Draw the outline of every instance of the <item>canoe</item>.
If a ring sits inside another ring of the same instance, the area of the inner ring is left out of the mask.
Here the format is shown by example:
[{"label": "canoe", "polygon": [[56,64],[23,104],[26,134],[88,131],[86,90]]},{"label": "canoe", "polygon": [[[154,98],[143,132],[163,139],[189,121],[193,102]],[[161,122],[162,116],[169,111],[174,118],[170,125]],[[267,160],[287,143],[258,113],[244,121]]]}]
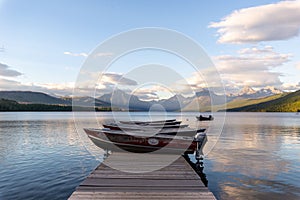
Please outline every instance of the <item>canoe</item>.
[{"label": "canoe", "polygon": [[105,129],[90,129],[84,129],[84,130],[95,145],[101,148],[114,151],[118,151],[122,150],[139,153],[143,153],[154,152],[161,149],[161,153],[171,154],[194,153],[197,149],[197,143],[201,151],[206,142],[207,138],[205,133],[199,133],[194,137],[180,136],[156,135],[149,137],[145,134],[139,133],[126,134],[125,132]]}]

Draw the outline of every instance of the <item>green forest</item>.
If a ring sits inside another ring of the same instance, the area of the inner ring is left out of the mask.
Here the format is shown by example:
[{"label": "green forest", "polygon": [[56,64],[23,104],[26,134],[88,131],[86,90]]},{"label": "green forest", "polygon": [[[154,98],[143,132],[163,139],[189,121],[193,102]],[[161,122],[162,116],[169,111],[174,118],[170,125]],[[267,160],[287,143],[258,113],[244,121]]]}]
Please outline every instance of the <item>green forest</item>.
[{"label": "green forest", "polygon": [[0,99],[0,111],[2,112],[9,111],[13,112],[14,111],[29,111],[39,112],[63,111],[72,111],[73,109],[77,111],[111,111],[111,109],[109,108],[105,108],[95,107],[97,108],[91,107],[93,108],[87,107],[76,107],[72,108],[72,106],[62,105],[41,104],[21,104],[15,101],[11,100],[4,99]]},{"label": "green forest", "polygon": [[288,94],[279,98],[264,102],[261,103],[244,106],[230,109],[227,109],[227,111],[238,112],[299,112],[300,110],[300,91],[296,91]]}]

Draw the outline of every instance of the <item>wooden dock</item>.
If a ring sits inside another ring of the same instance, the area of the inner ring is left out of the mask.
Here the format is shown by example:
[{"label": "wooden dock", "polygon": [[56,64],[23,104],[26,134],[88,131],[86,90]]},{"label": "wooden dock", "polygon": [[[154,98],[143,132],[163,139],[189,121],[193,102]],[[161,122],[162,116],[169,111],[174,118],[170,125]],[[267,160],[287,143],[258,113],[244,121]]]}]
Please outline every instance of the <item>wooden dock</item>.
[{"label": "wooden dock", "polygon": [[[183,156],[181,156],[172,163],[166,167],[165,163],[160,162],[168,155],[153,155],[153,159],[148,162],[142,159],[140,160],[131,154],[121,153],[113,153],[88,176],[77,188],[75,192],[70,196],[69,200],[108,199],[173,199],[201,199],[212,200],[216,199],[212,193],[205,187],[197,173],[193,169]],[[158,170],[150,172],[151,168]],[[123,170],[112,169],[116,167]],[[145,172],[139,174],[144,168]],[[112,168],[108,166],[114,166]]]}]

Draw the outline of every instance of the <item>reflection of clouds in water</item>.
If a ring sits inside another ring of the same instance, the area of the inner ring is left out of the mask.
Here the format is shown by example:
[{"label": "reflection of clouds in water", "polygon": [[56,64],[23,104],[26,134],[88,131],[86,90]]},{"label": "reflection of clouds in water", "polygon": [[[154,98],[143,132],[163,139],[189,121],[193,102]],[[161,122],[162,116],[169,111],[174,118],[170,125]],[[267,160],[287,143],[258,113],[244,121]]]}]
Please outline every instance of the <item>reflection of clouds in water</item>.
[{"label": "reflection of clouds in water", "polygon": [[[252,199],[268,199],[279,198],[297,199],[299,196],[299,174],[300,170],[299,165],[300,140],[299,127],[294,119],[290,119],[282,114],[276,117],[279,114],[228,113],[227,122],[223,130],[222,136],[217,144],[215,149],[209,155],[208,159],[212,161],[211,176],[217,173],[221,173],[221,178],[217,182],[220,192],[221,199],[245,199],[245,197]],[[208,172],[208,180],[211,180],[210,174]]]},{"label": "reflection of clouds in water", "polygon": [[[245,178],[247,177],[243,177],[236,179],[230,184],[225,184],[221,186],[223,191],[225,193],[221,195],[223,200],[230,199],[298,199],[297,190],[299,190],[299,188],[295,187],[285,184],[280,181],[265,180],[259,179],[254,179],[256,180]],[[293,191],[296,193],[291,193],[285,190],[289,188],[288,190]],[[260,188],[257,187],[253,187],[253,185],[260,186]],[[241,187],[242,184],[245,187]],[[274,194],[275,192],[276,196]]]},{"label": "reflection of clouds in water", "polygon": [[282,170],[287,170],[286,168],[289,163],[284,160],[277,160],[275,156],[269,157],[268,152],[263,150],[257,151],[258,150],[253,151],[249,149],[239,148],[234,149],[230,149],[222,150],[222,153],[219,152],[221,155],[225,153],[230,154],[225,157],[220,156],[216,154],[217,152],[214,152],[211,156],[215,162],[213,169],[214,171],[231,172],[237,172],[243,175],[250,176],[258,178],[261,177],[273,179],[275,178],[277,174],[282,172]]},{"label": "reflection of clouds in water", "polygon": [[[223,136],[212,155],[210,156],[215,159],[221,165],[215,165],[216,170],[229,171],[227,172],[238,171],[242,174],[258,177],[263,176],[267,176],[273,179],[275,175],[285,169],[289,162],[288,160],[281,160],[275,159],[279,157],[276,152],[279,151],[283,141],[281,137],[278,136],[278,129],[271,128],[270,126],[257,126],[255,127],[247,125],[243,126],[241,125],[237,127],[231,127],[225,126]],[[226,154],[225,157],[218,156]],[[232,133],[238,133],[236,134],[230,134]]]},{"label": "reflection of clouds in water", "polygon": [[[58,148],[59,149],[63,149],[65,151],[69,151],[72,147],[77,148],[84,148],[84,146],[89,144],[83,144],[78,135],[76,131],[74,123],[70,114],[70,119],[56,120],[38,120],[34,119],[30,120],[10,121],[0,121],[0,154],[1,160],[7,158],[11,155],[28,154],[28,152],[35,152],[39,154],[52,153],[56,152]],[[90,143],[91,148],[95,148],[96,149],[92,143]],[[71,150],[68,154],[72,154]],[[96,151],[99,151],[98,147]],[[88,125],[88,122],[85,123]]]}]

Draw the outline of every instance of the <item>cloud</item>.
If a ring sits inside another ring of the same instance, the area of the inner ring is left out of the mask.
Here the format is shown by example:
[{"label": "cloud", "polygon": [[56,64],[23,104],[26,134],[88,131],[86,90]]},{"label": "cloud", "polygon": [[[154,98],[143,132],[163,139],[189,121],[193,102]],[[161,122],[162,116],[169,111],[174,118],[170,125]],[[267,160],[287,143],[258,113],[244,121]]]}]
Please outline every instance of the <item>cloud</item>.
[{"label": "cloud", "polygon": [[212,88],[216,91],[222,93],[222,88],[217,83],[214,83],[214,79],[221,77],[226,90],[235,91],[242,87],[247,86],[257,87],[274,86],[278,87],[278,86],[282,85],[280,78],[283,74],[275,71],[276,67],[280,66],[286,63],[290,60],[291,55],[278,53],[271,46],[267,46],[261,47],[254,46],[250,48],[245,48],[238,51],[233,55],[221,55],[213,57],[215,65],[218,70],[219,74],[214,71],[208,69],[206,70],[202,70],[201,73],[195,73],[190,77],[185,79],[188,83],[187,89],[191,88],[196,91],[202,88]]},{"label": "cloud", "polygon": [[288,62],[291,56],[290,54],[282,54],[275,52],[271,46],[266,46],[264,47],[254,47],[242,49],[237,52],[237,55],[223,55],[214,57],[215,62],[218,69],[223,79],[230,83],[240,86],[244,86],[246,85],[258,87],[264,87],[269,85],[273,86],[277,86],[282,84],[279,77],[283,74],[277,72],[271,71],[275,68],[282,65],[287,62]]},{"label": "cloud", "polygon": [[88,55],[88,54],[83,52],[81,53],[74,53],[66,51],[66,52],[63,53],[66,55],[77,57],[82,57],[80,56],[84,57],[87,57]]},{"label": "cloud", "polygon": [[9,77],[16,77],[21,75],[23,74],[15,70],[9,68],[11,68],[11,67],[5,64],[1,63],[0,64],[0,76]]},{"label": "cloud", "polygon": [[238,73],[242,72],[243,73],[251,71],[256,72],[264,71],[280,66],[289,61],[291,54],[282,54],[275,52],[273,48],[269,46],[266,46],[261,48],[257,47],[245,48],[238,51],[236,56],[230,55],[223,55],[214,57],[215,62],[217,67],[221,74],[224,73]]},{"label": "cloud", "polygon": [[19,87],[20,86],[20,82],[12,80],[4,79],[5,78],[0,78],[0,90],[9,90],[13,88],[14,88],[14,89]]},{"label": "cloud", "polygon": [[299,90],[300,88],[300,82],[296,83],[285,83],[282,85],[282,89],[286,91],[292,91]]},{"label": "cloud", "polygon": [[[125,90],[131,91],[131,88],[137,85],[138,84],[135,80],[127,78],[122,74],[110,72],[102,73],[102,75],[98,72],[93,72],[81,71],[81,78],[78,82],[77,80],[75,87],[76,87],[76,92],[84,94],[92,94],[96,93],[96,96],[100,96],[107,93],[111,93],[116,87]],[[80,95],[82,94],[77,94]]]},{"label": "cloud", "polygon": [[103,83],[113,85],[117,84],[124,85],[131,85],[129,86],[137,85],[137,83],[136,81],[125,77],[121,74],[113,73],[104,73],[101,78],[101,83]]},{"label": "cloud", "polygon": [[251,43],[263,41],[285,40],[299,35],[300,23],[300,0],[294,1],[282,1],[277,3],[241,9],[233,12],[227,16],[223,18],[220,22],[214,22],[209,25],[209,27],[218,29],[219,38],[218,42],[223,43]]},{"label": "cloud", "polygon": [[103,57],[115,55],[111,52],[101,52],[96,54],[95,53],[94,57]]},{"label": "cloud", "polygon": [[296,67],[295,65],[296,69],[300,70],[300,62],[296,63]]},{"label": "cloud", "polygon": [[227,83],[224,88],[233,88],[237,86],[242,87],[246,86],[259,87],[274,86],[278,86],[282,84],[282,83],[279,77],[282,75],[281,73],[265,71],[256,72],[254,71],[248,71],[250,72],[239,73],[233,74],[235,73],[229,74],[222,74],[222,78],[227,81]]},{"label": "cloud", "polygon": [[[87,53],[81,52],[83,53],[75,53],[67,51],[62,54],[76,57],[88,57],[89,54]],[[111,52],[99,52],[99,53],[92,55],[95,57],[105,57],[115,55]]]},{"label": "cloud", "polygon": [[11,80],[0,78],[0,90],[6,90],[31,91],[42,92],[50,94],[60,95],[64,96],[65,95],[70,95],[73,93],[73,89],[74,83],[23,83],[13,80]]},{"label": "cloud", "polygon": [[147,101],[154,100],[158,100],[159,98],[158,93],[157,95],[156,91],[153,91],[153,89],[140,88],[140,89],[133,92],[132,94],[136,96],[139,96],[137,97],[141,100]]}]

